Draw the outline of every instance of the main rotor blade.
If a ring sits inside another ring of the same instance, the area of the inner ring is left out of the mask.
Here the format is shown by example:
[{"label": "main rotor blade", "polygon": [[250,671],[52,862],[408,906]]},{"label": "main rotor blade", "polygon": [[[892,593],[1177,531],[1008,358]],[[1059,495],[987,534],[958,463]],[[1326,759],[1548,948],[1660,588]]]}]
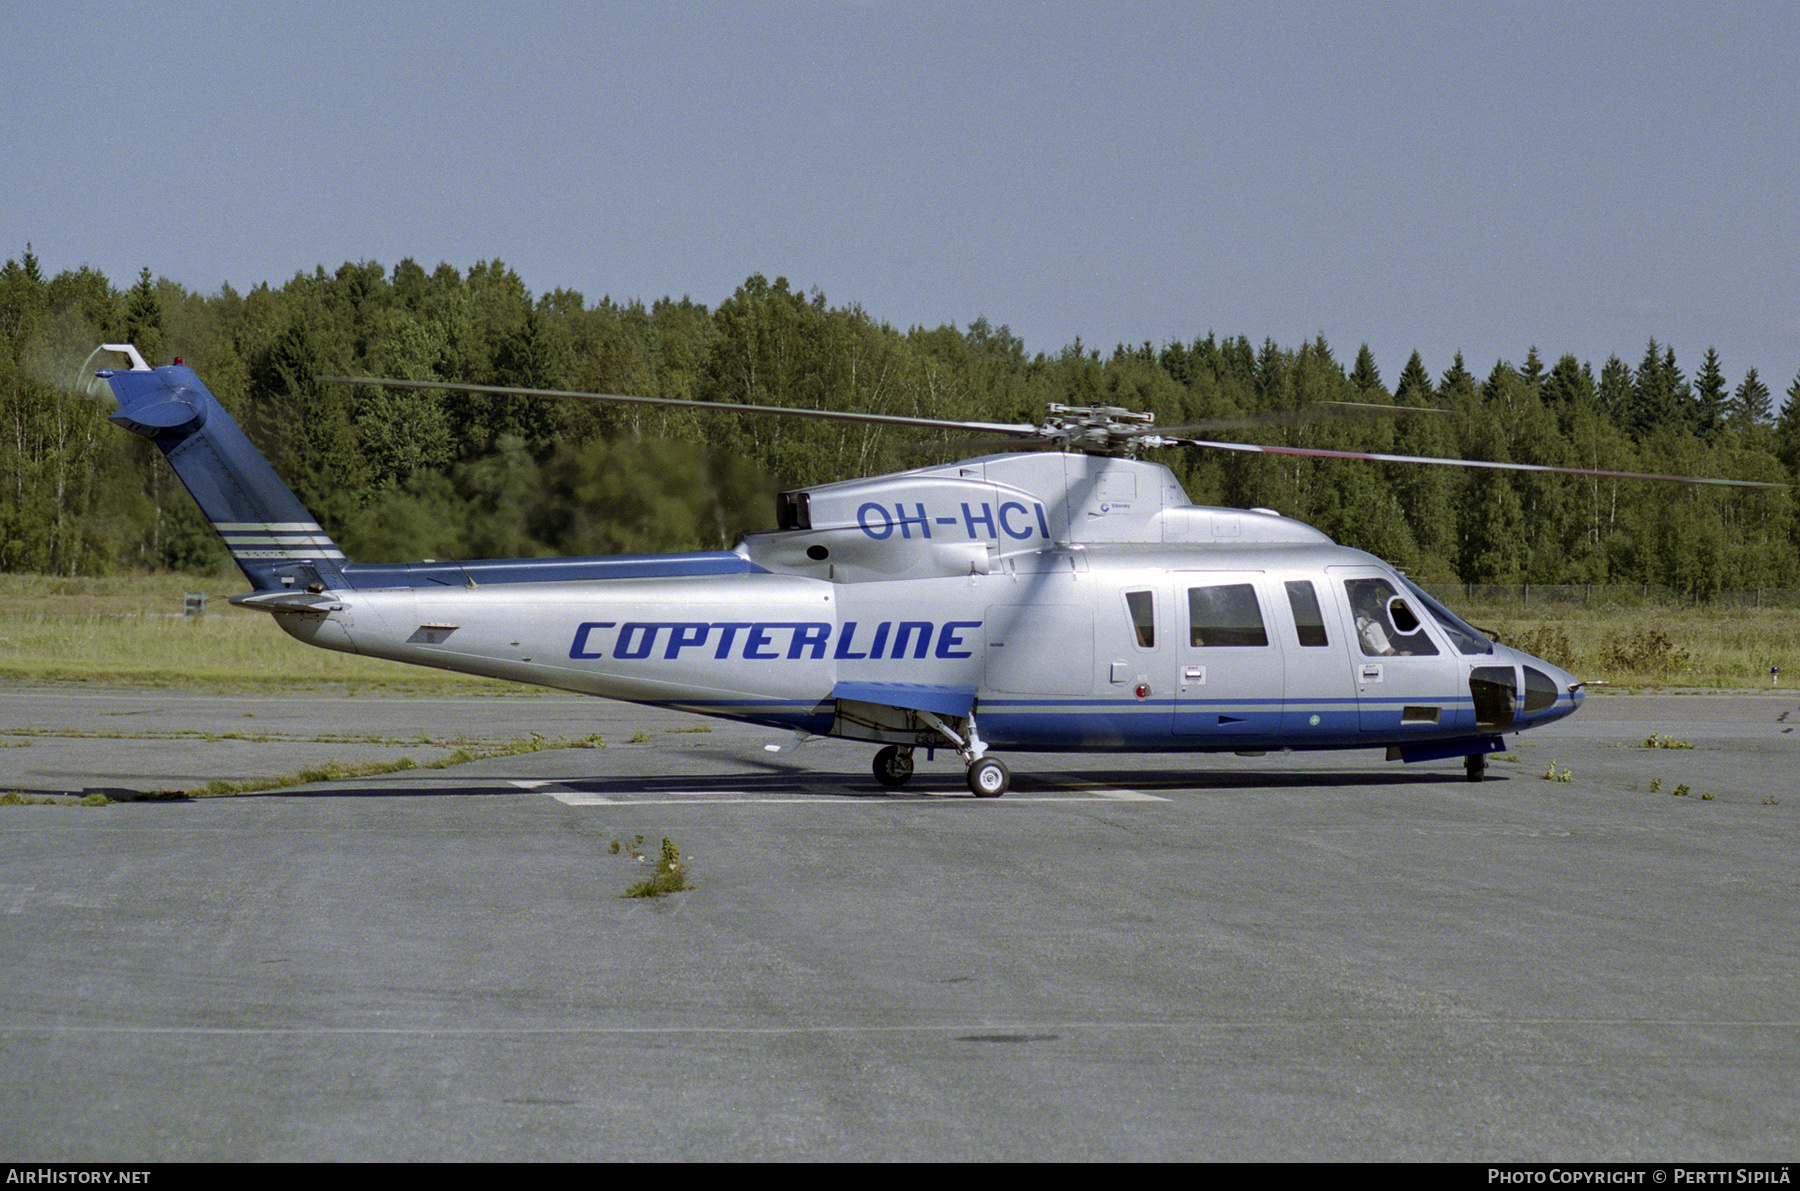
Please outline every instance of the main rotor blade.
[{"label": "main rotor blade", "polygon": [[1608,478],[1637,479],[1752,488],[1779,489],[1789,487],[1784,483],[1698,477],[1531,464],[1399,455],[1184,439],[1182,445],[1251,453],[1261,453],[1395,463],[1413,463],[1461,467],[1551,473]]},{"label": "main rotor blade", "polygon": [[742,405],[694,400],[450,382],[405,380],[363,377],[324,376],[315,378],[322,382],[397,388],[433,389],[510,396],[532,396],[587,400],[737,414],[770,414],[832,421],[971,431],[1014,437],[1038,437],[1038,427],[1026,424],[960,421],[893,415],[761,405]]},{"label": "main rotor blade", "polygon": [[1331,421],[1351,421],[1360,419],[1411,414],[1446,414],[1450,411],[1434,407],[1420,407],[1358,402],[1318,401],[1290,410],[1274,411],[1262,414],[1160,427],[1148,426],[1134,432],[1138,437],[1180,437],[1198,432],[1207,432],[1220,429],[1240,429],[1266,425],[1292,425]]},{"label": "main rotor blade", "polygon": [[1027,452],[1042,450],[1067,450],[1067,441],[1051,437],[1034,437],[1026,441],[1017,437],[990,437],[941,440],[924,440],[904,445],[898,449],[905,455],[932,455],[946,453],[959,455],[986,454],[992,451]]}]

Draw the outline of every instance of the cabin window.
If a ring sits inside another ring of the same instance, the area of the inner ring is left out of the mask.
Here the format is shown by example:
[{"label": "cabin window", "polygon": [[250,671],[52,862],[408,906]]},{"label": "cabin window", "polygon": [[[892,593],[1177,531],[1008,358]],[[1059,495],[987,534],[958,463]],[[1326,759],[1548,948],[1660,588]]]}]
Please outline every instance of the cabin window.
[{"label": "cabin window", "polygon": [[1192,588],[1187,591],[1190,613],[1190,644],[1196,647],[1246,646],[1267,646],[1268,640],[1253,584],[1244,583]]},{"label": "cabin window", "polygon": [[1352,608],[1359,646],[1366,656],[1398,655],[1436,655],[1438,651],[1413,609],[1388,581],[1381,579],[1350,579],[1345,581],[1345,589]]},{"label": "cabin window", "polygon": [[1136,643],[1141,647],[1152,649],[1155,645],[1154,593],[1150,591],[1133,591],[1124,593],[1135,634]]},{"label": "cabin window", "polygon": [[1330,644],[1313,583],[1309,581],[1288,581],[1285,585],[1297,631],[1298,643],[1304,647],[1321,647]]}]

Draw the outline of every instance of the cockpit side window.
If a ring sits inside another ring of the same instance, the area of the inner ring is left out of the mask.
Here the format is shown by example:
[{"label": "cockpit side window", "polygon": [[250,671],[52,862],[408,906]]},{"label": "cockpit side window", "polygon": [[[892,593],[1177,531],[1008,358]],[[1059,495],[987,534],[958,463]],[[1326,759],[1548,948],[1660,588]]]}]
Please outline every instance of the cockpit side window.
[{"label": "cockpit side window", "polygon": [[1420,604],[1429,612],[1460,652],[1466,655],[1478,655],[1493,654],[1493,643],[1478,630],[1464,621],[1410,580],[1402,577],[1405,584],[1417,598]]},{"label": "cockpit side window", "polygon": [[1438,651],[1413,609],[1388,581],[1381,579],[1346,579],[1345,587],[1353,612],[1359,645],[1366,656],[1402,655],[1436,655]]},{"label": "cockpit side window", "polygon": [[1288,581],[1285,585],[1296,627],[1299,646],[1305,647],[1320,647],[1329,645],[1328,635],[1313,584],[1309,581]]},{"label": "cockpit side window", "polygon": [[1149,591],[1128,591],[1124,595],[1133,626],[1137,645],[1146,648],[1153,648],[1156,642],[1155,631],[1154,592]]},{"label": "cockpit side window", "polygon": [[1190,613],[1190,645],[1197,647],[1248,646],[1267,646],[1269,642],[1253,584],[1243,583],[1190,588],[1188,594]]}]

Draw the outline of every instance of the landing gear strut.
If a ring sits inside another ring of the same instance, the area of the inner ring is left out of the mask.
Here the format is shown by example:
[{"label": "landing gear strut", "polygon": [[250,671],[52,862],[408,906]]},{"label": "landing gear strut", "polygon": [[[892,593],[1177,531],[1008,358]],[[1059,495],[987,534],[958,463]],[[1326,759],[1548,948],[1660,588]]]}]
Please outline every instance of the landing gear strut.
[{"label": "landing gear strut", "polygon": [[[967,766],[967,786],[975,796],[985,798],[1000,797],[1010,786],[1010,771],[999,759],[985,755],[987,746],[980,738],[976,728],[974,712],[972,707],[966,717],[961,717],[960,732],[931,710],[916,709],[908,713],[933,729],[952,745]],[[914,772],[913,747],[908,745],[887,745],[875,754],[872,767],[874,777],[885,788],[898,788],[906,784]]]},{"label": "landing gear strut", "polygon": [[1487,759],[1485,754],[1473,754],[1465,757],[1465,769],[1468,781],[1477,782],[1484,780]]}]

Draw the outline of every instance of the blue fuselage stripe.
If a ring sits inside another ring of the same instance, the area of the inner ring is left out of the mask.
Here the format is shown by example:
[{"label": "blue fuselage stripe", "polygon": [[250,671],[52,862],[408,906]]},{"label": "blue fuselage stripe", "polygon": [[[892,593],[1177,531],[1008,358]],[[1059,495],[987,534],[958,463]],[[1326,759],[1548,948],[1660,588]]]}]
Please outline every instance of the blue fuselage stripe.
[{"label": "blue fuselage stripe", "polygon": [[601,580],[708,576],[768,572],[737,553],[719,551],[687,554],[530,559],[513,559],[383,564],[352,564],[343,568],[350,585],[357,589],[463,587],[472,584],[547,583]]}]

